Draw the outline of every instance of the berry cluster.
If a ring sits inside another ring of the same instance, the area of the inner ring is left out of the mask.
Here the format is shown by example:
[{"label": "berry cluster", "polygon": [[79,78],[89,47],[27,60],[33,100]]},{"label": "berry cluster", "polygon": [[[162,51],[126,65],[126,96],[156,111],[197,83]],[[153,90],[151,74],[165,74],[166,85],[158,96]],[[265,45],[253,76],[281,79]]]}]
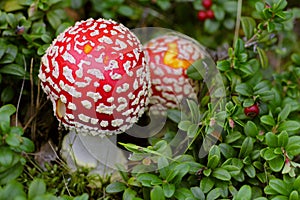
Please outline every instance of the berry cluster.
[{"label": "berry cluster", "polygon": [[204,10],[200,10],[198,13],[198,19],[201,21],[205,21],[207,19],[212,19],[214,18],[214,14],[213,10],[210,9],[212,5],[212,0],[202,0],[202,6],[206,9]]}]

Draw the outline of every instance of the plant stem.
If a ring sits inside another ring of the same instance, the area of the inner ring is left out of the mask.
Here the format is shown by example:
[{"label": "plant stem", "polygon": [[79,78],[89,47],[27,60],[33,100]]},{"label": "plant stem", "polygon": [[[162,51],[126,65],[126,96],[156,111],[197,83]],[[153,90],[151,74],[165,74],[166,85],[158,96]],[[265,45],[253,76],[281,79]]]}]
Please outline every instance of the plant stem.
[{"label": "plant stem", "polygon": [[242,4],[242,0],[238,0],[237,10],[237,14],[235,28],[234,40],[233,43],[234,41],[233,45],[234,47],[234,43],[235,44],[237,40],[239,35],[240,23],[241,18]]}]

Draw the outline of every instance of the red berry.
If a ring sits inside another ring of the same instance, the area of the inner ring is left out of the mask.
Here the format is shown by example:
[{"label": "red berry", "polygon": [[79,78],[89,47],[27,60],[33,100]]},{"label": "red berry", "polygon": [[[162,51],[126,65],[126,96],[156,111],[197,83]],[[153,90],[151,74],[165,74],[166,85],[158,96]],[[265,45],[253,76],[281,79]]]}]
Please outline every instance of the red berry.
[{"label": "red berry", "polygon": [[204,8],[209,9],[212,5],[212,0],[202,0],[202,4]]},{"label": "red berry", "polygon": [[211,10],[207,10],[206,13],[207,18],[212,19],[214,18],[214,12]]},{"label": "red berry", "polygon": [[244,112],[246,116],[250,117],[254,117],[258,115],[259,113],[259,108],[257,104],[255,103],[254,105],[244,108]]},{"label": "red berry", "polygon": [[201,21],[203,21],[207,19],[207,13],[205,11],[201,10],[198,12],[198,19]]}]

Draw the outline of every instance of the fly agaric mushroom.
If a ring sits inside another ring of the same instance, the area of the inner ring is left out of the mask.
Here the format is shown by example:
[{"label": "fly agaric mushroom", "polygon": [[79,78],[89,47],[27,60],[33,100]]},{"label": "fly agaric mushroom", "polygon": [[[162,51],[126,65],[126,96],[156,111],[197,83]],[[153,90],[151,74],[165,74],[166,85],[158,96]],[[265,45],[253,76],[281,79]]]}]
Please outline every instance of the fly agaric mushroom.
[{"label": "fly agaric mushroom", "polygon": [[186,72],[189,66],[190,66],[196,61],[207,56],[207,54],[203,47],[193,40],[181,34],[165,34],[165,35],[153,38],[143,46],[144,47],[150,68],[151,76],[151,85],[152,95],[150,98],[150,104],[156,108],[151,108],[153,112],[158,112],[163,113],[163,111],[169,108],[179,108],[181,101],[185,98],[197,99],[198,85],[196,81],[189,79]]},{"label": "fly agaric mushroom", "polygon": [[[42,88],[52,102],[55,116],[64,126],[77,132],[88,136],[101,136],[114,135],[125,131],[133,125],[143,113],[148,103],[150,84],[150,73],[145,61],[143,49],[139,39],[127,28],[123,25],[111,20],[101,19],[96,20],[92,19],[84,21],[78,22],[73,26],[68,28],[55,39],[42,58],[39,75]],[[106,140],[106,142],[99,142],[99,153],[103,154],[107,154],[111,145],[106,143],[110,140]],[[96,137],[93,139],[101,141],[104,138]],[[116,146],[113,141],[112,146]],[[88,146],[85,147],[89,150]]]}]

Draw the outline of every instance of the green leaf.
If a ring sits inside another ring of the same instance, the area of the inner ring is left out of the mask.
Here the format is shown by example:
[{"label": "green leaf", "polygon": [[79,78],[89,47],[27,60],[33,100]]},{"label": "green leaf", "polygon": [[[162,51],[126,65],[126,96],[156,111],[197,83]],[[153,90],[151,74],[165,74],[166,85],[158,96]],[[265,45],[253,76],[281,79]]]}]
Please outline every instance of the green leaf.
[{"label": "green leaf", "polygon": [[175,198],[173,199],[189,199],[194,197],[193,194],[188,188],[180,187],[181,188],[177,188],[175,193],[174,196]]},{"label": "green leaf", "polygon": [[126,187],[125,183],[119,182],[112,182],[114,183],[110,183],[106,188],[106,192],[109,193],[116,193],[124,191],[127,187]]},{"label": "green leaf", "polygon": [[157,162],[159,173],[160,171],[160,176],[164,179],[166,178],[169,170],[168,167],[169,163],[167,159],[168,158],[163,157],[159,157]]},{"label": "green leaf", "polygon": [[286,104],[282,111],[278,114],[278,121],[280,122],[286,120],[291,111],[291,107],[288,103],[287,106]]},{"label": "green leaf", "polygon": [[214,189],[210,191],[207,195],[206,200],[213,200],[218,199],[221,195],[221,189],[219,188],[214,188]]},{"label": "green leaf", "polygon": [[211,34],[216,32],[216,30],[217,32],[220,26],[220,22],[218,21],[207,19],[209,20],[205,20],[204,25],[204,30],[209,33],[211,33]]},{"label": "green leaf", "polygon": [[227,60],[220,60],[222,61],[218,61],[217,64],[217,68],[222,71],[227,71],[231,69],[231,65],[229,61]]},{"label": "green leaf", "polygon": [[164,200],[165,198],[163,188],[162,190],[161,186],[154,186],[150,193],[150,199],[153,200]]},{"label": "green leaf", "polygon": [[0,64],[8,64],[13,62],[16,58],[18,51],[18,50],[17,46],[10,44],[6,46],[6,51],[4,55],[0,61]]},{"label": "green leaf", "polygon": [[225,16],[225,12],[224,9],[218,6],[216,6],[212,8],[214,12],[215,19],[219,21],[223,21]]},{"label": "green leaf", "polygon": [[[264,69],[268,67],[269,63],[268,62],[268,58],[264,50],[259,47],[257,47],[258,55],[259,55],[260,63],[262,67],[263,69],[264,67]],[[271,25],[270,23],[269,25]]]},{"label": "green leaf", "polygon": [[266,148],[262,150],[261,153],[263,158],[268,161],[272,160],[278,156],[274,153],[274,149],[270,148]]},{"label": "green leaf", "polygon": [[205,200],[205,196],[202,190],[198,187],[191,187],[191,189],[190,189],[196,199]]},{"label": "green leaf", "polygon": [[144,186],[150,187],[154,185],[158,185],[162,184],[162,180],[157,176],[153,174],[140,174],[137,176],[137,180]]},{"label": "green leaf", "polygon": [[[19,161],[15,161],[15,163],[12,167],[8,168],[5,172],[0,173],[0,185],[5,184],[6,184],[10,181],[15,179],[21,175],[23,171],[24,166]],[[14,160],[19,160],[19,158],[17,158]]]},{"label": "green leaf", "polygon": [[187,72],[188,77],[194,80],[203,80],[203,77],[206,77],[206,74],[208,71],[209,70],[208,67],[216,65],[212,62],[212,60],[207,58],[203,58],[203,59],[198,60],[191,64],[188,68],[186,74]]},{"label": "green leaf", "polygon": [[232,131],[234,132],[230,132],[227,136],[226,135],[225,142],[229,144],[234,142],[238,140],[242,137],[242,134],[241,133],[237,131]]},{"label": "green leaf", "polygon": [[269,132],[268,133],[267,132],[265,136],[266,142],[266,144],[270,147],[277,147],[278,145],[278,139],[277,135],[273,134],[275,133]]},{"label": "green leaf", "polygon": [[28,198],[30,199],[34,199],[34,198],[44,194],[46,193],[46,185],[43,179],[40,179],[36,178],[30,183],[28,191]]},{"label": "green leaf", "polygon": [[187,103],[189,108],[191,112],[191,116],[193,120],[194,123],[197,124],[200,122],[201,118],[199,109],[198,104],[193,100],[189,100],[188,98]]},{"label": "green leaf", "polygon": [[181,120],[181,111],[180,111],[176,109],[168,109],[167,114],[169,119],[178,124]]},{"label": "green leaf", "polygon": [[246,137],[243,142],[240,150],[239,157],[242,158],[246,157],[246,156],[250,155],[253,150],[254,141],[253,140],[251,137]]},{"label": "green leaf", "polygon": [[280,132],[286,130],[288,132],[292,132],[300,130],[300,122],[291,120],[286,120],[288,121],[281,122],[279,125],[277,130]]},{"label": "green leaf", "polygon": [[14,93],[15,93],[13,88],[9,86],[5,88],[4,89],[1,93],[1,101],[4,103],[9,102],[13,99],[14,95]]},{"label": "green leaf", "polygon": [[249,39],[253,36],[255,28],[256,28],[256,23],[254,19],[250,17],[241,17],[241,24],[244,32],[247,39]]},{"label": "green leaf", "polygon": [[283,156],[282,155],[278,155],[277,157],[269,161],[268,162],[271,169],[275,172],[278,172],[282,170],[280,169],[282,169],[284,165],[284,161],[285,161]]},{"label": "green leaf", "polygon": [[174,195],[175,191],[176,188],[174,184],[167,183],[163,183],[163,192],[165,197],[170,198]]},{"label": "green leaf", "polygon": [[251,178],[255,178],[256,174],[255,167],[254,169],[253,165],[246,165],[244,168],[245,171],[247,175]]},{"label": "green leaf", "polygon": [[47,19],[52,27],[55,29],[57,29],[61,23],[61,21],[60,16],[54,11],[56,10],[51,10],[49,11],[48,11],[46,15],[47,17]]},{"label": "green leaf", "polygon": [[20,199],[26,199],[26,193],[24,191],[23,185],[20,183],[16,181],[10,181],[9,183],[4,186],[4,187],[0,189],[0,193],[1,199]]},{"label": "green leaf", "polygon": [[126,188],[123,194],[123,196],[122,200],[133,200],[136,195],[136,191],[130,188]]},{"label": "green leaf", "polygon": [[214,145],[210,148],[209,152],[207,166],[208,168],[212,168],[213,169],[218,166],[221,156],[220,155],[220,150],[218,146]]},{"label": "green leaf", "polygon": [[190,126],[189,127],[187,131],[187,134],[189,138],[194,138],[196,135],[198,131],[199,127],[197,124],[193,124]]},{"label": "green leaf", "polygon": [[286,151],[291,155],[299,155],[300,153],[300,136],[292,136],[290,137],[289,137],[287,146],[286,147]]},{"label": "green leaf", "polygon": [[10,135],[9,133],[5,139],[6,143],[11,146],[14,147],[18,147],[20,144],[20,136],[15,134],[10,133]]},{"label": "green leaf", "polygon": [[213,187],[215,183],[215,181],[210,177],[203,177],[201,181],[200,182],[200,188],[204,193],[208,193]]},{"label": "green leaf", "polygon": [[134,14],[134,9],[132,7],[125,5],[121,5],[118,9],[118,13],[119,13],[124,16],[129,17],[133,16]]},{"label": "green leaf", "polygon": [[251,137],[255,137],[257,136],[259,132],[257,127],[254,122],[250,121],[248,121],[245,125],[244,127],[244,131],[246,135]]},{"label": "green leaf", "polygon": [[226,143],[222,143],[218,145],[220,146],[219,147],[222,154],[225,158],[228,158],[235,157],[236,153],[235,149],[230,145]]},{"label": "green leaf", "polygon": [[188,131],[189,127],[193,124],[191,121],[186,120],[184,121],[180,121],[179,125],[178,123],[178,128],[184,131]]},{"label": "green leaf", "polygon": [[289,137],[288,133],[286,131],[282,131],[278,136],[278,146],[282,147],[286,147],[288,143]]},{"label": "green leaf", "polygon": [[289,196],[289,200],[299,200],[299,195],[298,191],[295,190],[291,192]]},{"label": "green leaf", "polygon": [[252,96],[253,92],[251,87],[246,83],[242,83],[240,84],[235,87],[235,91],[242,95],[246,96],[250,96],[248,97]]},{"label": "green leaf", "polygon": [[220,180],[227,181],[229,181],[231,178],[231,176],[228,171],[222,168],[217,168],[213,170],[212,175],[214,177]]},{"label": "green leaf", "polygon": [[289,196],[290,193],[292,188],[286,183],[283,180],[279,179],[271,179],[269,183],[269,186],[275,191],[279,194],[286,195],[284,196]]},{"label": "green leaf", "polygon": [[26,72],[23,67],[17,64],[9,64],[7,65],[6,65],[0,68],[0,73],[12,75],[16,76],[23,77],[26,75]]},{"label": "green leaf", "polygon": [[237,194],[236,195],[235,197],[234,195],[234,200],[251,200],[252,195],[252,191],[250,186],[248,185],[243,185],[239,190]]},{"label": "green leaf", "polygon": [[272,116],[268,115],[263,115],[265,116],[261,116],[260,121],[264,124],[272,126],[275,126],[276,125],[275,122],[274,118]]}]

